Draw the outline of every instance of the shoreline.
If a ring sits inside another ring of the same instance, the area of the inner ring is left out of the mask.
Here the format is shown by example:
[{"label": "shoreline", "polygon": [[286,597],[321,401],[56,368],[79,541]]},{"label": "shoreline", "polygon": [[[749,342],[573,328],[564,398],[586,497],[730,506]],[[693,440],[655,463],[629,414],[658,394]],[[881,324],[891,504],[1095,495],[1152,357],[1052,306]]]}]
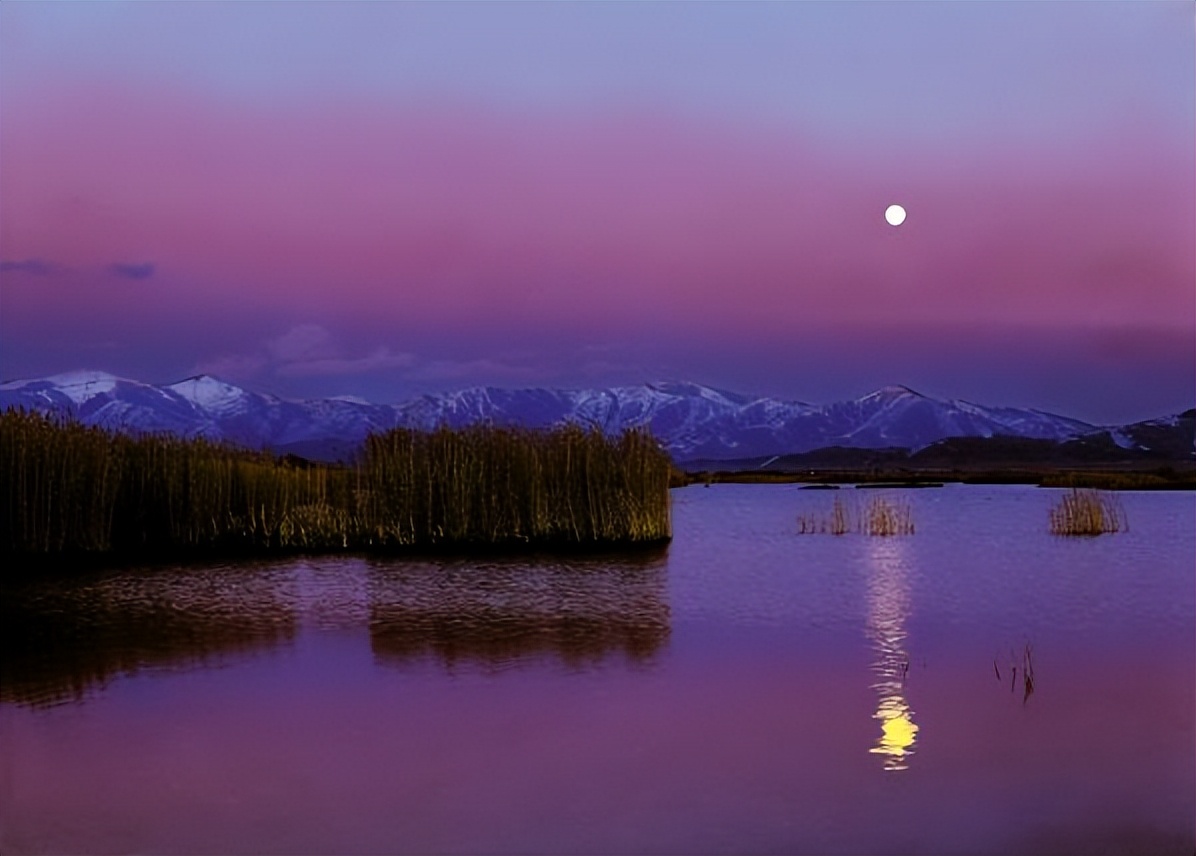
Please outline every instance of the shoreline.
[{"label": "shoreline", "polygon": [[801,484],[813,489],[823,486],[830,488],[852,485],[862,488],[933,488],[949,483],[976,484],[1021,484],[1052,488],[1090,488],[1107,490],[1186,491],[1196,490],[1196,469],[1155,468],[1147,469],[1108,469],[1028,468],[1000,469],[917,469],[881,470],[821,469],[797,471],[732,469],[685,472],[683,483],[673,485],[679,487],[706,484]]},{"label": "shoreline", "polygon": [[610,558],[622,561],[649,560],[665,555],[673,539],[668,537],[639,540],[624,539],[586,542],[559,540],[528,542],[509,541],[494,543],[466,542],[401,546],[391,545],[368,547],[356,545],[341,549],[305,549],[288,547],[216,548],[190,548],[173,550],[54,553],[4,554],[5,574],[0,576],[0,585],[38,578],[51,574],[65,577],[134,565],[147,568],[226,562],[263,562],[301,558],[355,557],[365,560],[404,560],[409,561],[519,559],[565,560]]}]

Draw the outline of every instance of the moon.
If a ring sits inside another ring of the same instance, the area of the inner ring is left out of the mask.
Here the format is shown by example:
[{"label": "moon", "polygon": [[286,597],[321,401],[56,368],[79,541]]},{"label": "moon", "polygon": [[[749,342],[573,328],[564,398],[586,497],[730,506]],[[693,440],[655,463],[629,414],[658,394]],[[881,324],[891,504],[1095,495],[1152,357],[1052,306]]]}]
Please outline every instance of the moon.
[{"label": "moon", "polygon": [[899,226],[906,220],[906,211],[901,205],[893,204],[888,207],[884,212],[884,216],[887,222],[894,227]]}]

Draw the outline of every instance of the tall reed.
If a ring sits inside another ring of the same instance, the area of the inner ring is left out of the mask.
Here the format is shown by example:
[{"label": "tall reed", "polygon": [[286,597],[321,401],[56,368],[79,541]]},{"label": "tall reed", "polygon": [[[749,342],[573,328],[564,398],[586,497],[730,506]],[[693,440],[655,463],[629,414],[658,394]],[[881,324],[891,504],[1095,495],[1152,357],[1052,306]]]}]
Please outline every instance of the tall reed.
[{"label": "tall reed", "polygon": [[58,554],[194,550],[346,549],[537,544],[583,545],[664,540],[671,536],[669,500],[670,458],[647,433],[629,431],[616,439],[575,427],[542,432],[488,427],[418,432],[401,429],[368,438],[363,462],[354,467],[292,466],[265,453],[252,453],[200,439],[184,440],[158,435],[129,437],[17,410],[0,413],[0,552],[10,554]]},{"label": "tall reed", "polygon": [[121,444],[100,430],[61,422],[39,415],[16,410],[0,414],[0,472],[4,481],[0,494],[3,504],[0,513],[0,547],[9,552],[53,553],[67,551],[96,551],[109,549],[112,516],[120,486]]},{"label": "tall reed", "polygon": [[1128,522],[1122,505],[1114,495],[1097,490],[1074,488],[1064,496],[1049,510],[1049,526],[1052,534],[1067,536],[1092,536],[1121,531],[1128,528]]},{"label": "tall reed", "polygon": [[569,426],[547,433],[514,428],[474,427],[455,431],[443,429],[428,433],[399,429],[368,439],[361,473],[369,489],[370,537],[380,544],[499,543],[561,542],[578,544],[615,541],[655,541],[670,537],[669,502],[670,459],[647,433],[633,431],[611,440],[598,431]]}]

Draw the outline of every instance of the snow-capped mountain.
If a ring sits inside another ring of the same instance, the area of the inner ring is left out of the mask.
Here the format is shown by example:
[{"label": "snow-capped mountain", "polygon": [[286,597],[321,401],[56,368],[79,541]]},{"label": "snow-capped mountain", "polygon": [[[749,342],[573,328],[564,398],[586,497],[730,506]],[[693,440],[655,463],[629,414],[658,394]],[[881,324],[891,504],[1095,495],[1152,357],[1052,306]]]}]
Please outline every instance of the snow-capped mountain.
[{"label": "snow-capped mountain", "polygon": [[678,461],[697,459],[715,460],[807,451],[828,446],[920,448],[945,437],[1011,435],[1060,441],[1095,430],[1091,424],[1034,410],[986,407],[961,401],[945,401],[927,397],[905,387],[888,387],[858,399],[823,406],[739,395],[694,384],[668,383],[577,391],[473,389],[426,397],[399,407],[399,423],[427,428],[443,422],[455,426],[481,421],[539,426],[571,421],[612,432],[647,425]]},{"label": "snow-capped mountain", "polygon": [[[822,405],[745,396],[690,383],[663,383],[603,389],[576,390],[472,388],[456,392],[423,396],[397,405],[379,405],[349,398],[294,401],[254,392],[202,375],[164,386],[153,386],[99,372],[76,372],[38,379],[0,383],[0,408],[15,407],[71,415],[84,423],[118,430],[196,436],[329,459],[349,456],[368,434],[398,426],[428,428],[480,423],[544,427],[571,422],[613,433],[629,428],[647,427],[678,461],[732,459],[802,452],[830,446],[917,449],[947,437],[1006,435],[1062,441],[1102,429],[1081,421],[1036,410],[988,407],[963,401],[934,399],[902,386],[887,387],[858,399]],[[1133,435],[1123,432],[1115,435],[1133,444]]]},{"label": "snow-capped mountain", "polygon": [[283,450],[310,448],[318,456],[326,456],[325,448],[352,449],[372,431],[384,431],[396,425],[396,408],[336,399],[293,402],[270,395],[251,392],[206,375],[194,377],[173,384],[154,386],[100,372],[74,372],[35,380],[15,381],[0,384],[0,410],[15,407],[73,416],[85,424],[132,432],[166,432],[179,436],[225,440],[251,448]]}]

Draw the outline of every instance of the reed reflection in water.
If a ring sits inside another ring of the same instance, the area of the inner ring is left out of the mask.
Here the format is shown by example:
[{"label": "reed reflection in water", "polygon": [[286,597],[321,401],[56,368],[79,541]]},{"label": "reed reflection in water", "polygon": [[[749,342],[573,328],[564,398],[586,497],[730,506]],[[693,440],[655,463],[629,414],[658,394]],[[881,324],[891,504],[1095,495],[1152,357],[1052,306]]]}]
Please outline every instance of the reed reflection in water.
[{"label": "reed reflection in water", "polygon": [[272,562],[118,570],[80,577],[6,584],[0,594],[0,700],[38,708],[93,698],[116,678],[162,669],[185,670],[292,644],[302,632],[367,632],[375,661],[392,664],[429,656],[448,666],[466,660],[494,666],[550,656],[574,667],[621,654],[634,663],[651,659],[670,636],[664,553],[634,557],[597,557],[567,561],[533,558],[481,562],[372,560],[348,557],[319,561]]},{"label": "reed reflection in water", "polygon": [[878,706],[873,718],[881,723],[881,735],[869,752],[882,755],[884,770],[897,771],[908,769],[908,758],[913,755],[919,727],[913,720],[913,712],[905,695],[910,659],[904,645],[906,637],[905,623],[910,613],[909,571],[902,544],[896,539],[869,539],[869,567],[867,632],[876,656],[871,668],[878,680],[871,686],[878,694]]},{"label": "reed reflection in water", "polygon": [[39,580],[20,585],[6,585],[0,593],[0,701],[38,707],[84,700],[120,675],[132,675],[150,668],[181,668],[217,663],[231,655],[288,643],[297,631],[292,588],[278,568],[241,565],[171,568],[101,574],[83,579]]},{"label": "reed reflection in water", "polygon": [[495,666],[552,656],[571,666],[593,663],[619,653],[632,661],[649,661],[666,642],[671,629],[663,555],[637,558],[443,563],[373,563],[369,579],[371,646],[381,662],[400,663],[429,657],[450,666],[465,660]]}]

